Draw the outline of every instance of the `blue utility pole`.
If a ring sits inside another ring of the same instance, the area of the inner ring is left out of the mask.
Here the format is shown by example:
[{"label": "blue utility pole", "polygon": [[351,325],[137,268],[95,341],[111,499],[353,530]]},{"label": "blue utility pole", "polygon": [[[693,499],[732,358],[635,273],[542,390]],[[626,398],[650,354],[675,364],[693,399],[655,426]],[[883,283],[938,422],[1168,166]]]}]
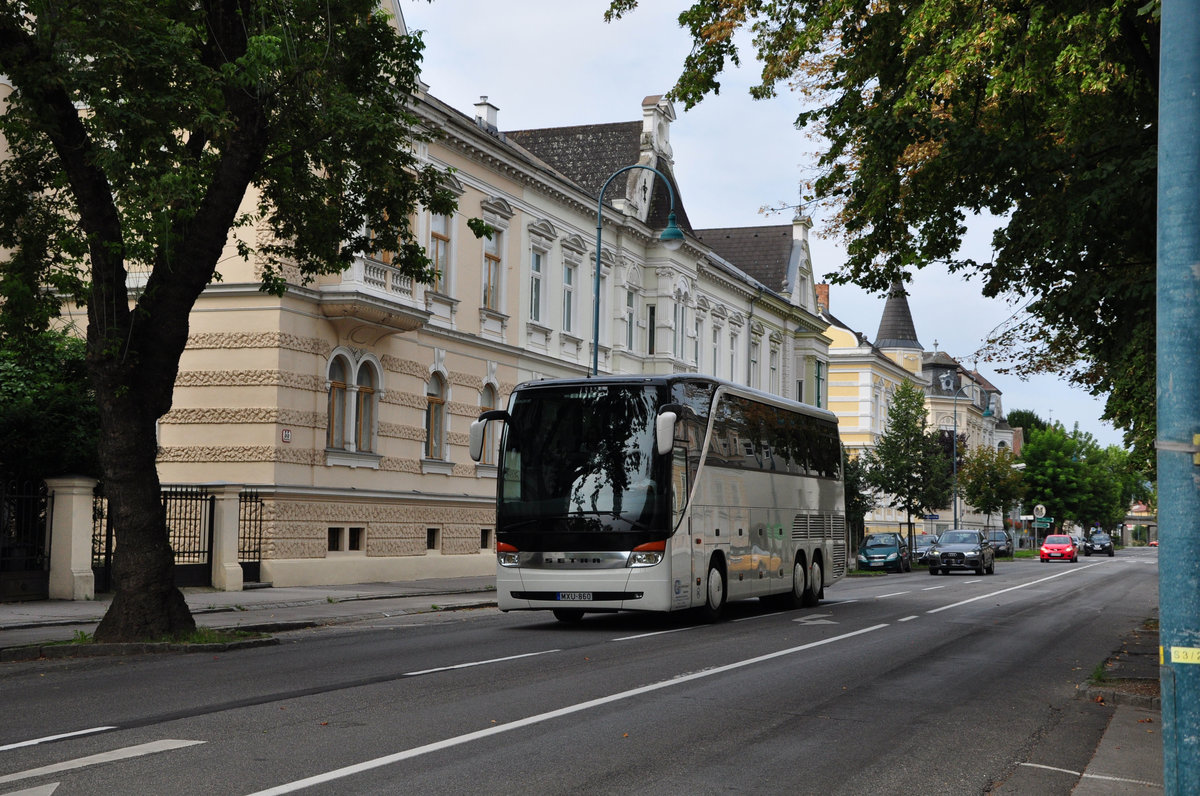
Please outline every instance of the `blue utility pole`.
[{"label": "blue utility pole", "polygon": [[1159,551],[1161,668],[1164,776],[1164,791],[1169,796],[1200,793],[1200,759],[1195,742],[1200,735],[1200,452],[1200,137],[1200,23],[1200,5],[1194,0],[1166,0],[1162,3],[1158,166],[1157,319],[1157,446],[1160,544]]}]

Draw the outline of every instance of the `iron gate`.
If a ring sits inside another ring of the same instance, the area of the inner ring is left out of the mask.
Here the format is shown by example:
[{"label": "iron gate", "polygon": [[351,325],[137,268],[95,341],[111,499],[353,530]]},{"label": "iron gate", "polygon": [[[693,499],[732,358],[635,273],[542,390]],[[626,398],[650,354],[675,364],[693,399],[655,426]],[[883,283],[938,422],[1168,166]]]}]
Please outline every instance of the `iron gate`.
[{"label": "iron gate", "polygon": [[244,583],[258,583],[261,579],[261,549],[263,518],[263,501],[256,490],[247,490],[240,493],[239,498],[238,547],[239,560],[242,568]]},{"label": "iron gate", "polygon": [[46,487],[43,482],[12,482],[0,484],[0,601],[43,600],[48,598],[49,568],[49,504]]},{"label": "iron gate", "polygon": [[[176,586],[211,586],[211,553],[213,540],[215,497],[202,487],[182,486],[167,486],[161,492],[170,544],[175,556],[174,578]],[[111,564],[118,540],[114,533],[106,499],[98,492],[94,502],[93,521],[93,569],[97,592],[111,591]]]}]

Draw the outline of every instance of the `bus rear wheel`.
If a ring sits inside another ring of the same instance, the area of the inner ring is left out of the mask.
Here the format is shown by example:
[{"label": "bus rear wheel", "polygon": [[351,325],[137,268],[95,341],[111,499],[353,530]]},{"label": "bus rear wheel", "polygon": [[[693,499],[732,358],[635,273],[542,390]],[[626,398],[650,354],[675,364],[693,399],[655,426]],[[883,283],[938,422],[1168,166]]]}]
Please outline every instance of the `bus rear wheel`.
[{"label": "bus rear wheel", "polygon": [[726,588],[724,572],[715,560],[710,563],[707,580],[706,601],[702,610],[704,618],[710,622],[717,622],[722,616],[726,602]]},{"label": "bus rear wheel", "polygon": [[803,603],[805,607],[814,607],[818,605],[823,591],[823,575],[820,561],[814,561],[808,571],[805,588],[803,595]]},{"label": "bus rear wheel", "polygon": [[577,623],[581,621],[585,612],[581,609],[553,609],[553,615],[559,622],[568,623]]}]

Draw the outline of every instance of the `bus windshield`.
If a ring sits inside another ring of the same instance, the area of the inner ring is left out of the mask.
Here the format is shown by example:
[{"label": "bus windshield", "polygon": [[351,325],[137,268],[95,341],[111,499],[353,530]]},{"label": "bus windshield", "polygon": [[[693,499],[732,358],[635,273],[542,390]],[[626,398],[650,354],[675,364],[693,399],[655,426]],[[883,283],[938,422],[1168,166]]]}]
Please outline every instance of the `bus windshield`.
[{"label": "bus windshield", "polygon": [[666,527],[665,510],[667,503],[662,487],[667,475],[666,462],[658,462],[654,453],[656,408],[660,402],[659,388],[642,384],[599,385],[523,389],[514,394],[502,447],[498,524],[508,529],[551,531],[642,531]]}]

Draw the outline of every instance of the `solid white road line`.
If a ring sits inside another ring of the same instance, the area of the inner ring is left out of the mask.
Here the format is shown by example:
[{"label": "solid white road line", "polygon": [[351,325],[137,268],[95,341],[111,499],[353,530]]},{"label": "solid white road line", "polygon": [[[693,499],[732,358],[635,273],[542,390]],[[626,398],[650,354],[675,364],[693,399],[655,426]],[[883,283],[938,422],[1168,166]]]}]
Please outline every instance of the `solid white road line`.
[{"label": "solid white road line", "polygon": [[0,776],[0,785],[23,779],[77,769],[98,764],[142,756],[204,743],[204,741],[165,739],[67,761],[21,772]]},{"label": "solid white road line", "polygon": [[115,726],[103,726],[54,735],[0,746],[0,751],[3,751],[55,741],[61,739],[102,732],[115,729]]},{"label": "solid white road line", "polygon": [[507,732],[685,683],[709,677],[851,638],[887,627],[887,624],[880,624],[834,637],[681,676],[668,680],[640,687],[528,717],[523,719],[450,738],[288,783],[254,793],[249,796],[275,796],[326,783],[362,772]]},{"label": "solid white road line", "polygon": [[926,613],[932,614],[947,610],[971,603],[979,600],[986,599],[1002,594],[1042,583],[1064,576],[1081,572],[1087,568],[1098,565],[1092,564],[1077,568],[1074,568],[1043,578],[985,594],[927,611]]}]

